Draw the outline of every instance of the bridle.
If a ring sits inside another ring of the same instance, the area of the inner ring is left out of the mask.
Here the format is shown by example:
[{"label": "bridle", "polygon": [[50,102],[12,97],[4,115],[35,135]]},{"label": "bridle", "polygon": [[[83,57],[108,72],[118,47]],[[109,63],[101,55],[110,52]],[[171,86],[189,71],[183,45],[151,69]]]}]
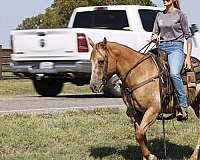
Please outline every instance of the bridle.
[{"label": "bridle", "polygon": [[103,72],[102,85],[106,85],[108,81],[110,78],[110,76],[108,74],[108,55],[110,54],[108,49],[106,47],[105,51],[105,55],[104,53],[102,53],[97,47],[95,48],[99,54],[103,57],[104,57]]},{"label": "bridle", "polygon": [[[104,57],[103,72],[102,85],[106,85],[108,80],[110,79],[110,76],[108,74],[108,57],[109,53],[111,55],[108,49],[106,47],[105,52],[106,54],[103,53],[96,47],[97,52],[103,57]],[[136,68],[137,68],[138,65],[142,63],[146,60],[150,58],[152,58],[155,64],[156,64],[154,59],[152,55],[152,53],[148,53],[146,54],[145,54],[131,67],[130,68],[127,72],[120,76],[119,78],[123,83],[124,85],[125,83],[127,78],[131,71],[132,71]],[[126,91],[127,89],[129,93],[131,93],[138,88],[139,88],[145,85],[146,84],[151,82],[160,77],[160,74],[157,75],[152,77],[144,81],[140,82],[140,83],[130,87],[125,87]],[[112,83],[111,85],[113,85]]]}]

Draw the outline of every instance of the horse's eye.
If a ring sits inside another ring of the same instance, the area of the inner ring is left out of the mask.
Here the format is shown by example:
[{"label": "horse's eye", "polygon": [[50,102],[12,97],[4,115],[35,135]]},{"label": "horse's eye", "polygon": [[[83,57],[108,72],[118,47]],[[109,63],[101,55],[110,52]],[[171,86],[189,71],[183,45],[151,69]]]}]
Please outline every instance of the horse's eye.
[{"label": "horse's eye", "polygon": [[104,60],[99,60],[98,63],[98,65],[103,66],[104,64]]}]

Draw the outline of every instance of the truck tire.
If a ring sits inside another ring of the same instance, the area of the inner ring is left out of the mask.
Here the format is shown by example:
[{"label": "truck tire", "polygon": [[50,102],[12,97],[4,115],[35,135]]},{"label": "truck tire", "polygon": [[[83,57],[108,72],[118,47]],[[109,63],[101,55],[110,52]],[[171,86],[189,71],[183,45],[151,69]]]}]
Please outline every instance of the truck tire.
[{"label": "truck tire", "polygon": [[48,97],[53,97],[58,95],[61,91],[63,87],[63,82],[58,80],[52,79],[43,79],[37,80],[39,79],[34,79],[33,82],[34,87],[37,93],[43,96]]},{"label": "truck tire", "polygon": [[121,86],[122,82],[121,81],[117,75],[113,75],[109,80],[107,83],[108,84],[104,86],[103,91],[104,95],[107,97],[121,97]]}]

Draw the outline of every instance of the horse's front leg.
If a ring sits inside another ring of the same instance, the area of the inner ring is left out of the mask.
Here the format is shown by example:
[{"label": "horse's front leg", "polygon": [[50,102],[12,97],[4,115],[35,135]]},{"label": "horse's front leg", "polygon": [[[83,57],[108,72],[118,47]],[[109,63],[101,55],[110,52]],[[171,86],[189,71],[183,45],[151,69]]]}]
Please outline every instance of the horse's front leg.
[{"label": "horse's front leg", "polygon": [[157,160],[157,157],[150,152],[147,145],[146,132],[149,127],[154,123],[158,115],[158,112],[155,112],[153,108],[149,108],[145,113],[140,124],[137,122],[135,122],[135,133],[136,139],[140,146],[142,151],[143,156],[143,160]]},{"label": "horse's front leg", "polygon": [[190,159],[193,160],[198,160],[198,158],[200,147],[200,130],[199,128],[198,140],[197,144],[193,153]]},{"label": "horse's front leg", "polygon": [[[192,107],[196,115],[199,119],[200,121],[200,85],[197,85],[197,89],[196,92],[198,93],[194,100],[191,104]],[[191,157],[191,160],[198,160],[198,157],[200,149],[200,129],[199,127],[198,135],[198,139],[197,144],[195,148]]]}]

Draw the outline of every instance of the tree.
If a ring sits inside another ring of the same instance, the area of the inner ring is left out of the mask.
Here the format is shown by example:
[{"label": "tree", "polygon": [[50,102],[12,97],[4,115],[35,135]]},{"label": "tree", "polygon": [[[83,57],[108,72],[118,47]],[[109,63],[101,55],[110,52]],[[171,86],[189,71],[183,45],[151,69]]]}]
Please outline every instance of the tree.
[{"label": "tree", "polygon": [[38,28],[42,28],[40,27],[42,24],[43,16],[41,13],[40,15],[29,18],[27,18],[24,20],[23,20],[22,24],[18,25],[17,29],[31,29],[29,28],[33,29]]},{"label": "tree", "polygon": [[45,14],[41,14],[35,17],[27,18],[24,20],[23,20],[22,24],[18,25],[17,29],[22,29],[41,28],[60,28],[67,27],[67,25],[73,11],[76,7],[102,5],[135,5],[133,4],[141,5],[145,5],[149,6],[154,5],[151,1],[152,0],[103,0],[105,1],[99,0],[54,0],[54,3],[50,6],[52,7],[47,8]]}]

